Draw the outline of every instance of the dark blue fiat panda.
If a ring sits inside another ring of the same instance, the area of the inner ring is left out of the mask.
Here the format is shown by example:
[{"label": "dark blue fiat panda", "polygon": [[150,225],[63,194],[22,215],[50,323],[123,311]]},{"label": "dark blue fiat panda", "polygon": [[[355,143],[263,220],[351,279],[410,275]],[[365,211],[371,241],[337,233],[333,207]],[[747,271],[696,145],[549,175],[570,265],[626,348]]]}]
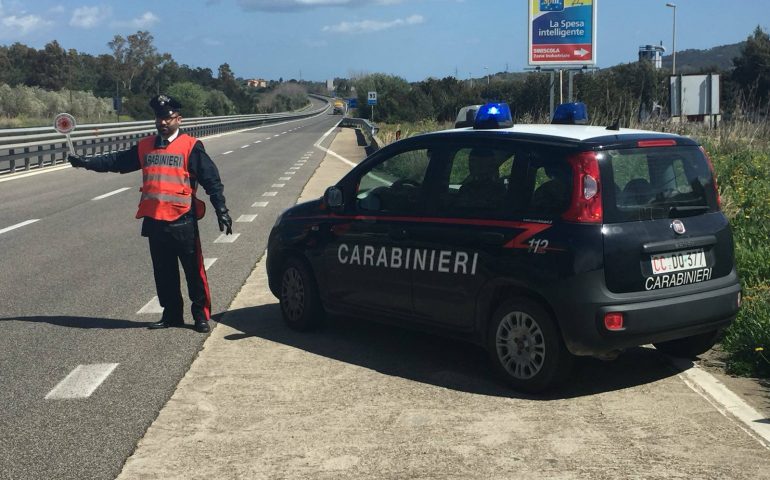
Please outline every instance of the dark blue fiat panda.
[{"label": "dark blue fiat panda", "polygon": [[722,211],[712,165],[704,150],[690,138],[655,132],[571,124],[513,125],[505,103],[480,107],[473,126],[415,136],[384,147],[363,161],[316,201],[300,204],[284,212],[270,233],[267,263],[270,289],[280,300],[284,320],[298,331],[316,326],[326,313],[396,322],[461,337],[487,348],[494,369],[516,389],[533,392],[550,388],[568,375],[574,355],[612,357],[625,348],[651,343],[664,352],[689,358],[709,350],[736,315],[740,302],[740,286],[735,267],[731,229]]}]

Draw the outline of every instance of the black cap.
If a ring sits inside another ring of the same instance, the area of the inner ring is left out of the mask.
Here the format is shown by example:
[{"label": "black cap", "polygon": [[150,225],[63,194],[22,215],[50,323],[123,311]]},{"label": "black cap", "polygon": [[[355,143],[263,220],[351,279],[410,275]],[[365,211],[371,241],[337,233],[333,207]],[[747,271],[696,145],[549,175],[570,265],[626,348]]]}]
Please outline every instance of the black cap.
[{"label": "black cap", "polygon": [[154,97],[150,100],[149,105],[153,110],[157,118],[165,118],[171,116],[176,112],[178,112],[182,107],[181,103],[169,96],[164,94],[162,94]]}]

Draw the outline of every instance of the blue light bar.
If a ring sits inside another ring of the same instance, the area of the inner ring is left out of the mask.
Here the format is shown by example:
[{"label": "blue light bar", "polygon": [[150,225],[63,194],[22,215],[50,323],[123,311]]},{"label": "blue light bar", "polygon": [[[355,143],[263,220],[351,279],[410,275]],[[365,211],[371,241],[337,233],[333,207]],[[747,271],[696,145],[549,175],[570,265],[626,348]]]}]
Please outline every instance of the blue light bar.
[{"label": "blue light bar", "polygon": [[489,103],[482,106],[478,111],[475,118],[473,128],[476,129],[496,129],[513,127],[513,123],[509,105],[505,103]]},{"label": "blue light bar", "polygon": [[585,104],[581,102],[575,102],[571,103],[564,103],[557,106],[552,120],[552,124],[576,124],[583,125],[588,123],[588,119],[587,108]]}]

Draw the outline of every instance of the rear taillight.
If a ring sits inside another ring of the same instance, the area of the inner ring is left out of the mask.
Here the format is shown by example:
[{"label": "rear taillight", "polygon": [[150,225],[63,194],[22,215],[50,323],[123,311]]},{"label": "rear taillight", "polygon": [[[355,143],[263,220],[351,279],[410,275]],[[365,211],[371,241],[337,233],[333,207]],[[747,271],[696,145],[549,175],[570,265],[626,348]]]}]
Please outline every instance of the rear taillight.
[{"label": "rear taillight", "polygon": [[716,175],[714,167],[709,155],[708,154],[705,149],[701,145],[700,149],[707,161],[712,177],[714,189],[717,201],[717,205],[720,210],[721,208],[721,197],[719,193]]},{"label": "rear taillight", "polygon": [[624,317],[623,313],[619,312],[609,312],[604,315],[604,324],[606,329],[612,331],[621,331],[625,329],[624,324]]},{"label": "rear taillight", "polygon": [[573,173],[573,186],[570,207],[562,216],[564,220],[582,223],[602,223],[603,213],[599,167],[596,152],[582,152],[568,157]]}]

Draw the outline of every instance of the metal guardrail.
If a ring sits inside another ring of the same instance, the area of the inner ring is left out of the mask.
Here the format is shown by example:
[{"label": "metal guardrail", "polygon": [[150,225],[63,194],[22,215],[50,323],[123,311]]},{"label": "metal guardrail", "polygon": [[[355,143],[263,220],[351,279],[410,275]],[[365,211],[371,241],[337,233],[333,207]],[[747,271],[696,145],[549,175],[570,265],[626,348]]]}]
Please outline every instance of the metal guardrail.
[{"label": "metal guardrail", "polygon": [[380,145],[379,146],[380,141],[377,137],[378,127],[368,120],[359,118],[345,117],[340,122],[339,127],[347,127],[359,129],[364,133],[368,144],[373,150],[379,149]]},{"label": "metal guardrail", "polygon": [[[0,176],[25,171],[53,166],[66,162],[66,156],[69,151],[65,136],[57,133],[52,126],[23,129],[12,129],[0,130]],[[82,155],[92,155],[106,153],[110,151],[127,149],[137,143],[139,139],[156,132],[154,121],[78,125],[70,135],[76,152]],[[310,110],[272,114],[241,115],[220,117],[200,117],[185,119],[181,131],[196,137],[203,137],[290,119],[306,118],[322,112],[329,108],[328,99],[314,96],[328,103],[321,108]]]}]

